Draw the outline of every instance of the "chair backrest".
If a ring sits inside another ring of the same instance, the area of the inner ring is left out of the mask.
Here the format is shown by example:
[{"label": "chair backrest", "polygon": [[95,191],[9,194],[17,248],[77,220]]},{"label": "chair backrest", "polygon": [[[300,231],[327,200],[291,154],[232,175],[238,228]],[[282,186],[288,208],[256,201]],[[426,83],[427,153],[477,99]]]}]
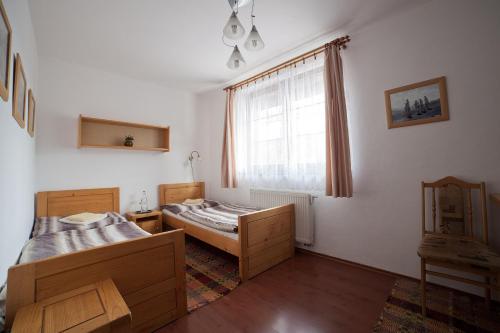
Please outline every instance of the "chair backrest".
[{"label": "chair backrest", "polygon": [[[435,182],[430,183],[422,182],[422,236],[429,233],[442,234],[449,234],[461,236],[478,240],[488,245],[488,231],[486,201],[486,190],[484,182],[478,183],[469,183],[454,177],[446,177]],[[475,224],[475,218],[474,207],[477,207],[481,213],[481,232],[477,234],[478,228]],[[427,230],[426,208],[429,201],[431,207],[430,214],[432,221],[431,230]],[[478,192],[478,200],[473,202],[473,192]],[[436,196],[438,196],[438,204],[436,201]],[[427,197],[431,194],[431,198]]]}]

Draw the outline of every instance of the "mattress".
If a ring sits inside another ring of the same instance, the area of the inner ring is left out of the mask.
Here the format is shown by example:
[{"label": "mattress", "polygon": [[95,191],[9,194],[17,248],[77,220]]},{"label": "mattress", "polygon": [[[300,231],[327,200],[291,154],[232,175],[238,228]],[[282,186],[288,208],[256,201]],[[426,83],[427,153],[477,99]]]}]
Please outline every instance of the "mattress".
[{"label": "mattress", "polygon": [[163,213],[200,228],[207,229],[233,239],[238,239],[238,216],[248,214],[259,210],[257,208],[238,205],[209,200],[205,200],[203,204],[199,205],[171,204],[162,206]]}]

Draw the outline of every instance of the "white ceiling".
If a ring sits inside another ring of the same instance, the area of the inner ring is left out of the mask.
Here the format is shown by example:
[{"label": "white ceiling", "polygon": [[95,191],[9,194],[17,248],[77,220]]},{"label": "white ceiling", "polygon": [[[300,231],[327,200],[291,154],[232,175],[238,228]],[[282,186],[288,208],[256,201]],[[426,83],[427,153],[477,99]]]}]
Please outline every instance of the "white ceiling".
[{"label": "white ceiling", "polygon": [[[225,64],[232,50],[221,43],[222,30],[231,12],[227,0],[31,0],[30,4],[39,53],[42,56],[52,57],[143,80],[153,81],[157,83],[197,91],[220,85],[265,62],[308,41],[352,23],[361,24],[375,20],[393,11],[415,4],[414,0],[256,0],[256,24],[266,44],[266,48],[258,53],[250,53],[243,49],[243,55],[248,63],[245,69],[235,72],[226,68]],[[240,19],[248,31],[250,27],[250,6],[240,9]]]}]

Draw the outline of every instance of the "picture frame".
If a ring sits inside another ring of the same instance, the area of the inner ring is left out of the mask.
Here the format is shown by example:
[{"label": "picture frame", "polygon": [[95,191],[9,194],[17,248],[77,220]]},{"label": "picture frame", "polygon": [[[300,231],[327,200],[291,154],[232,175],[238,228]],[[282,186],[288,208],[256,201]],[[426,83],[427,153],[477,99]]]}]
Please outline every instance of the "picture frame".
[{"label": "picture frame", "polygon": [[27,130],[30,136],[34,138],[35,129],[36,109],[36,104],[32,89],[29,89],[28,94],[28,123]]},{"label": "picture frame", "polygon": [[447,95],[446,79],[444,76],[385,91],[385,97],[388,129],[424,124],[449,120],[448,100]]},{"label": "picture frame", "polygon": [[12,29],[6,12],[2,1],[0,0],[0,96],[4,102],[8,101],[9,97],[10,71],[12,56],[11,50],[12,46]]},{"label": "picture frame", "polygon": [[14,70],[13,98],[12,105],[12,115],[22,129],[25,127],[26,113],[26,105],[27,83],[25,73],[23,68],[21,59],[20,54],[16,54],[14,65],[15,69]]}]

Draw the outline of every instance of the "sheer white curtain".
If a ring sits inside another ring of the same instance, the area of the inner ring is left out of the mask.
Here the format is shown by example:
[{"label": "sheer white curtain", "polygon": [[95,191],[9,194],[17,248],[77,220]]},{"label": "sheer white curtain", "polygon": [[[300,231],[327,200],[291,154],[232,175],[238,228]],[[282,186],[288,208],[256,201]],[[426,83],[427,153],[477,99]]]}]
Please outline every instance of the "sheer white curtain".
[{"label": "sheer white curtain", "polygon": [[316,60],[312,58],[303,63],[282,70],[270,77],[236,91],[234,98],[236,174],[239,182],[253,187],[279,189],[325,191],[325,118],[324,61],[323,57],[318,56]]}]

